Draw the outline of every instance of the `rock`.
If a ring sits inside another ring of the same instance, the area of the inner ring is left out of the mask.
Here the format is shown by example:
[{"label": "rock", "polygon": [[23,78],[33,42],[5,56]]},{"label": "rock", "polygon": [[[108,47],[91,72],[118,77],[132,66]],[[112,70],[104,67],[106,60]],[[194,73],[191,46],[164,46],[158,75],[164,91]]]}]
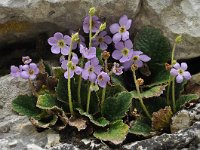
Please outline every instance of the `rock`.
[{"label": "rock", "polygon": [[48,141],[46,146],[45,147],[45,148],[49,148],[55,146],[60,143],[60,135],[58,134],[48,134],[47,137]]},{"label": "rock", "polygon": [[27,146],[27,150],[44,150],[44,149],[37,145],[33,144],[28,144]]},{"label": "rock", "polygon": [[[0,100],[4,103],[3,108],[0,109],[1,114],[0,117],[0,149],[3,150],[7,150],[26,149],[24,148],[31,149],[27,146],[36,145],[36,147],[43,147],[45,146],[47,142],[47,138],[48,134],[55,134],[55,131],[51,130],[46,130],[40,133],[36,131],[35,127],[32,125],[26,116],[21,116],[13,112],[11,107],[11,103],[14,98],[21,94],[31,94],[28,83],[26,80],[20,79],[16,79],[10,76],[11,75],[7,75],[5,76],[0,78]],[[35,150],[37,149],[33,148],[31,148]]]},{"label": "rock", "polygon": [[66,144],[61,144],[57,146],[50,149],[48,150],[78,150],[80,149],[75,146],[74,145],[65,143]]},{"label": "rock", "polygon": [[98,15],[106,18],[110,23],[117,19],[123,14],[126,14],[132,18],[136,16],[139,10],[140,6],[140,0],[129,1],[107,0],[100,0],[102,1],[97,0],[93,1],[89,0],[31,0],[27,1],[21,0],[22,1],[9,0],[4,1],[0,1],[0,39],[1,43],[8,41],[16,41],[16,40],[34,37],[39,33],[44,32],[50,32],[63,31],[67,29],[76,30],[78,31],[82,24],[83,18],[88,12],[88,11],[91,6],[95,6],[98,11]]},{"label": "rock", "polygon": [[142,25],[150,25],[158,28],[162,30],[163,32],[171,41],[173,44],[173,41],[177,35],[182,34],[184,39],[182,44],[178,45],[177,49],[175,52],[175,57],[178,59],[183,59],[192,58],[200,56],[200,4],[198,0],[182,0],[178,1],[174,0],[163,0],[159,1],[151,0],[142,0],[142,7],[136,19],[137,19],[137,27],[140,27]]},{"label": "rock", "polygon": [[199,145],[200,141],[200,122],[196,122],[190,127],[173,134],[163,134],[159,136],[156,136],[146,140],[139,141],[129,144],[124,145],[123,148],[126,149],[149,150],[164,150],[168,149],[173,150],[185,148],[194,149],[200,149]]}]

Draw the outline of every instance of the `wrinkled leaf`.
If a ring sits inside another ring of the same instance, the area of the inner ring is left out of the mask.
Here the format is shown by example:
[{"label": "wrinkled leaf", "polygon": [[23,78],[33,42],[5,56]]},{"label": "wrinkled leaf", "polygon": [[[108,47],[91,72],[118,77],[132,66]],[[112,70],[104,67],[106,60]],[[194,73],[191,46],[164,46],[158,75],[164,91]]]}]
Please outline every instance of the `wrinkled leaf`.
[{"label": "wrinkled leaf", "polygon": [[99,139],[104,141],[108,141],[113,142],[111,143],[118,145],[116,144],[120,144],[125,140],[127,133],[128,135],[129,126],[125,124],[124,124],[122,120],[119,120],[114,122],[106,129],[104,129],[97,131],[94,132],[94,136]]},{"label": "wrinkled leaf", "polygon": [[41,112],[41,110],[40,109],[36,107],[37,98],[33,96],[23,95],[19,95],[17,98],[12,101],[12,109],[16,112],[22,115],[27,115],[25,116],[31,117],[39,115]]},{"label": "wrinkled leaf", "polygon": [[157,131],[161,131],[168,128],[170,124],[172,115],[173,115],[172,111],[170,106],[166,106],[164,109],[160,109],[159,111],[153,113],[152,118],[152,128]]},{"label": "wrinkled leaf", "polygon": [[57,101],[56,97],[53,96],[49,94],[43,94],[45,95],[40,95],[38,98],[36,106],[39,108],[44,109],[51,109],[56,106],[57,106],[56,100]]},{"label": "wrinkled leaf", "polygon": [[171,53],[171,48],[169,40],[165,37],[162,34],[158,29],[151,27],[145,27],[141,29],[137,34],[134,41],[135,48],[136,50],[140,50],[145,54],[152,58],[151,59],[150,63],[165,63],[170,59]]},{"label": "wrinkled leaf", "polygon": [[200,97],[196,94],[190,94],[186,95],[181,95],[176,102],[176,107],[178,111],[184,104],[194,100],[198,100],[199,98]]},{"label": "wrinkled leaf", "polygon": [[86,112],[85,113],[82,109],[78,109],[77,107],[77,109],[81,115],[88,117],[90,121],[91,122],[97,126],[104,127],[108,125],[109,125],[110,122],[103,117],[97,118],[95,118],[90,114]]},{"label": "wrinkled leaf", "polygon": [[106,98],[102,107],[102,113],[103,117],[104,117],[110,121],[118,120],[124,117],[126,113],[129,109],[130,105],[131,107],[132,98],[132,94],[131,94],[127,92],[122,92],[118,94],[113,97],[108,97],[107,100]]},{"label": "wrinkled leaf", "polygon": [[86,121],[85,119],[81,118],[75,118],[71,117],[69,120],[69,125],[77,128],[79,132],[80,131],[86,129],[87,126]]},{"label": "wrinkled leaf", "polygon": [[[163,91],[165,90],[166,85],[161,85],[159,86],[151,87],[151,88],[142,92],[141,93],[141,97],[144,98],[159,97],[162,93],[163,95]],[[137,93],[137,91],[133,91],[129,92],[131,93],[133,98],[138,99],[139,99],[139,97]]]},{"label": "wrinkled leaf", "polygon": [[43,118],[42,120],[38,120],[34,118],[30,118],[31,123],[35,126],[41,128],[49,128],[55,125],[58,119],[59,118],[55,115],[52,116],[48,117],[50,118]]},{"label": "wrinkled leaf", "polygon": [[130,125],[129,133],[142,136],[147,137],[151,135],[150,133],[151,131],[151,126],[147,123],[149,122],[147,122],[143,119],[138,119],[135,121],[131,122],[131,127]]}]

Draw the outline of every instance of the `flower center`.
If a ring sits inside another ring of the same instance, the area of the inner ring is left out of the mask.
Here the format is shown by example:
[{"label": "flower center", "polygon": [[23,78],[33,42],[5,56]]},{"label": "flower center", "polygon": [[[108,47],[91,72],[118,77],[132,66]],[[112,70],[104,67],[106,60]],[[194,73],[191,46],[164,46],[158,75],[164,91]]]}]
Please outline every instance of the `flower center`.
[{"label": "flower center", "polygon": [[94,68],[95,67],[91,66],[88,68],[88,72],[94,72]]},{"label": "flower center", "polygon": [[122,50],[122,54],[125,56],[127,56],[129,52],[129,49],[125,48]]},{"label": "flower center", "polygon": [[31,69],[27,72],[31,75],[35,74],[33,73],[35,72]]},{"label": "flower center", "polygon": [[98,40],[99,43],[102,43],[104,40],[101,36]]},{"label": "flower center", "polygon": [[126,30],[127,29],[123,26],[122,25],[119,29],[120,34],[121,33],[124,33]]},{"label": "flower center", "polygon": [[139,60],[139,56],[133,56],[132,60],[135,61]]},{"label": "flower center", "polygon": [[101,75],[99,75],[98,78],[98,80],[102,81],[103,80],[103,76]]},{"label": "flower center", "polygon": [[179,68],[178,73],[182,75],[184,72],[181,68],[180,70]]},{"label": "flower center", "polygon": [[62,48],[65,46],[64,40],[59,40],[58,42],[58,46]]}]

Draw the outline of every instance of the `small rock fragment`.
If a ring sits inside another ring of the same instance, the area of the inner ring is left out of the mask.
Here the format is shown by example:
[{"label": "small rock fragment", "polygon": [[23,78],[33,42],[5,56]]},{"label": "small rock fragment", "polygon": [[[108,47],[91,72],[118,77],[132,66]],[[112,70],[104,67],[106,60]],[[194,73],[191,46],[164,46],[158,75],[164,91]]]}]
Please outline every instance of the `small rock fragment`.
[{"label": "small rock fragment", "polygon": [[58,134],[48,134],[47,137],[48,141],[45,147],[45,148],[49,148],[55,146],[60,143],[60,135]]}]

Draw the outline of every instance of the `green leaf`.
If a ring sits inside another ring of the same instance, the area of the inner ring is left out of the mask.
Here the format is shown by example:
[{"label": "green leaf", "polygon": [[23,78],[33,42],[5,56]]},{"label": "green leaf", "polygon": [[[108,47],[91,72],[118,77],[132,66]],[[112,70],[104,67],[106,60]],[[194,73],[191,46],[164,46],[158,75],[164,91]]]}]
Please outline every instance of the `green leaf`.
[{"label": "green leaf", "polygon": [[58,119],[58,116],[54,115],[52,116],[51,116],[47,118],[43,118],[42,120],[38,120],[34,118],[30,118],[31,123],[35,126],[41,128],[49,128],[55,125]]},{"label": "green leaf", "polygon": [[49,94],[43,94],[45,95],[40,95],[38,98],[36,106],[39,108],[44,109],[51,109],[56,106],[57,106],[56,100],[57,101],[56,97],[53,96]]},{"label": "green leaf", "polygon": [[38,115],[42,112],[41,111],[40,109],[36,107],[37,98],[33,96],[23,95],[19,95],[17,98],[12,101],[12,109],[16,112],[22,115],[25,115],[29,117],[33,117]]},{"label": "green leaf", "polygon": [[62,75],[63,77],[64,71],[61,67],[52,67],[52,72],[53,76],[57,78],[58,80]]},{"label": "green leaf", "polygon": [[186,95],[181,95],[176,102],[176,107],[178,111],[184,104],[189,102],[193,100],[198,100],[199,98],[200,97],[196,94],[190,94]]},{"label": "green leaf", "polygon": [[152,118],[152,128],[157,131],[161,131],[166,129],[169,128],[171,120],[173,114],[170,106],[166,106],[164,109],[160,109],[159,111],[153,113]]},{"label": "green leaf", "polygon": [[144,27],[138,32],[135,38],[134,42],[135,47],[137,50],[141,50],[142,52],[150,57],[151,57],[151,61],[148,63],[159,63],[163,64],[167,62],[170,58],[171,54],[171,46],[169,40],[165,37],[162,34],[158,29],[151,27]]},{"label": "green leaf", "polygon": [[[57,88],[56,86],[57,97],[59,101],[63,102],[68,104],[68,90],[67,85],[68,81],[63,77],[65,76],[61,76],[58,83]],[[76,106],[78,105],[74,105],[78,102],[77,94],[78,84],[78,79],[77,81],[74,77],[72,80],[71,78],[71,91],[74,108],[78,107]],[[91,93],[90,109],[90,113],[94,113],[98,111],[99,110],[99,106],[98,97],[96,93],[94,92]],[[87,82],[83,81],[82,80],[81,91],[81,99],[82,105],[85,109],[86,108],[87,98],[88,90],[88,86]]]},{"label": "green leaf", "polygon": [[94,118],[91,114],[88,113],[83,111],[82,109],[78,108],[77,109],[81,115],[88,117],[90,121],[91,122],[97,126],[101,127],[105,127],[105,126],[109,125],[110,122],[103,117],[98,118]]},{"label": "green leaf", "polygon": [[128,135],[129,126],[125,124],[124,124],[122,120],[119,120],[114,122],[108,127],[110,128],[104,129],[97,131],[94,132],[94,136],[99,139],[104,141],[108,141],[113,142],[111,143],[118,145],[116,144],[120,144],[125,140],[127,133]]},{"label": "green leaf", "polygon": [[128,92],[122,92],[118,94],[113,97],[108,97],[107,100],[106,98],[102,107],[102,113],[103,117],[104,117],[110,121],[118,120],[124,117],[126,113],[129,109],[130,105],[131,107],[132,98],[132,94]]},{"label": "green leaf", "polygon": [[145,121],[144,119],[138,119],[135,121],[131,122],[131,127],[130,125],[129,133],[137,135],[140,135],[146,137],[150,136],[151,134],[150,135],[151,130],[151,126],[146,122]]},{"label": "green leaf", "polygon": [[122,76],[123,75],[117,76],[114,74],[111,75],[111,80],[114,85],[120,85],[123,89],[124,87],[124,91],[126,89],[125,86],[124,80]]},{"label": "green leaf", "polygon": [[[161,86],[156,86],[142,92],[141,95],[142,98],[145,98],[158,97],[162,94],[163,94],[163,92],[165,89],[166,85],[159,85]],[[131,93],[133,98],[135,99],[139,99],[139,97],[137,91],[132,91],[129,93]]]}]

